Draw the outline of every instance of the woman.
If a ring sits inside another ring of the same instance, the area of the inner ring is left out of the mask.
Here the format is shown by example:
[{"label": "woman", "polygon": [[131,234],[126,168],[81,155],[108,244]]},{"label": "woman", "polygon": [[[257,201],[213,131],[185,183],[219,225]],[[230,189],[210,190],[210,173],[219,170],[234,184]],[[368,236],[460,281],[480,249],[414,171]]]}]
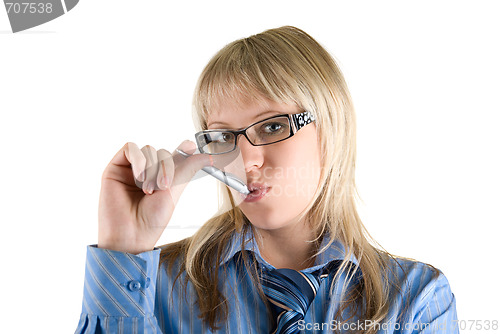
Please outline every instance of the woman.
[{"label": "woman", "polygon": [[[331,56],[309,35],[295,27],[282,27],[233,42],[217,53],[201,74],[194,96],[195,120],[200,131],[196,137],[199,150],[203,153],[186,158],[147,146],[140,150],[134,143],[127,143],[116,155],[103,173],[99,212],[98,245],[88,246],[83,308],[77,333],[114,332],[148,333],[246,333],[351,332],[374,333],[459,332],[452,326],[456,316],[455,300],[445,276],[436,268],[413,260],[396,257],[374,246],[356,211],[354,174],[355,158],[355,116],[350,96],[342,74]],[[185,184],[200,168],[214,163],[214,157],[239,150],[251,193],[237,206],[234,192],[223,186],[223,200],[218,215],[206,222],[192,237],[158,248],[154,247],[169,220]],[[192,151],[197,147],[191,142],[183,142],[177,150]],[[141,190],[134,184],[142,181]]]}]

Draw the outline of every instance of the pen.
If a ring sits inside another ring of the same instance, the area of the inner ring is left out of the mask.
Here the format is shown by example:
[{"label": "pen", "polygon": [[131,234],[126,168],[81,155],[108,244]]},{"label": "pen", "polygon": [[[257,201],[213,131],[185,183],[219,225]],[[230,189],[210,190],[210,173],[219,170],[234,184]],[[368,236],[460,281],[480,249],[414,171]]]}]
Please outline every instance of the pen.
[{"label": "pen", "polygon": [[[221,170],[215,167],[211,166],[207,166],[202,168],[203,171],[217,179],[232,188],[245,195],[248,195],[250,192],[245,183],[242,182],[239,178],[232,174]],[[175,150],[184,157],[189,157],[190,155],[183,151],[178,149]]]}]

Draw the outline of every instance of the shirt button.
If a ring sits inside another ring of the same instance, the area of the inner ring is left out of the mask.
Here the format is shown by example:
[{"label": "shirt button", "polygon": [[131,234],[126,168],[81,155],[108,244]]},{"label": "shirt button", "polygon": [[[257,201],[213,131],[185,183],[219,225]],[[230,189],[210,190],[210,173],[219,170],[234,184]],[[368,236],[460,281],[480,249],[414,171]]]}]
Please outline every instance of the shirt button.
[{"label": "shirt button", "polygon": [[133,280],[129,282],[128,288],[132,291],[137,291],[141,289],[141,284],[140,282],[136,280]]}]

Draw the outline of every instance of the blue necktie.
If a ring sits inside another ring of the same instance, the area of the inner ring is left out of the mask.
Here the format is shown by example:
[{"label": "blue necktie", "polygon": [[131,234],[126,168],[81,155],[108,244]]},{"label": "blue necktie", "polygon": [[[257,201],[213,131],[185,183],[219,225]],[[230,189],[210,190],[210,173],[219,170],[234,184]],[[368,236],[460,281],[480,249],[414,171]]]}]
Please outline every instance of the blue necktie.
[{"label": "blue necktie", "polygon": [[314,299],[323,279],[334,273],[340,265],[341,261],[336,260],[331,262],[324,267],[312,273],[306,273],[300,272],[290,269],[280,269],[268,270],[263,267],[260,279],[264,292],[271,304],[271,307],[277,316],[277,329],[271,333],[282,334],[292,334],[299,333],[298,326],[298,322],[303,319],[311,303]]}]

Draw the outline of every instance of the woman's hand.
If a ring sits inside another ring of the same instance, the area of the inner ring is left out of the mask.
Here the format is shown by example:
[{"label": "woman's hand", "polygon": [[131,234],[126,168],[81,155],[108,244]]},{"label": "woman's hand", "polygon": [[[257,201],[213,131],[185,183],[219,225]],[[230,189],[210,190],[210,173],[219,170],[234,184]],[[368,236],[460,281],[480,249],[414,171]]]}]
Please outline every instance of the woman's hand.
[{"label": "woman's hand", "polygon": [[[176,204],[187,183],[202,167],[212,165],[211,156],[204,154],[199,154],[186,158],[176,152],[172,154],[164,149],[156,150],[148,145],[140,149],[135,143],[129,142],[124,145],[114,157],[103,172],[98,214],[99,229],[98,234],[98,247],[136,254],[153,249],[170,219]],[[177,148],[190,154],[195,151],[196,145],[190,141],[185,141]]]}]

